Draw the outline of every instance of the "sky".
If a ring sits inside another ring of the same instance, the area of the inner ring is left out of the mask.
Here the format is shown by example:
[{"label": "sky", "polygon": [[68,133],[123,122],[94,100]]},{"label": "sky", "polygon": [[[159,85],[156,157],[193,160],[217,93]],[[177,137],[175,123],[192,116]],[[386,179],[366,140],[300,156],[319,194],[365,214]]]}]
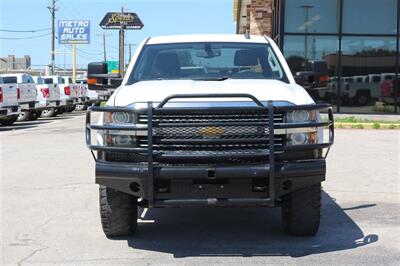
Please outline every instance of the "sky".
[{"label": "sky", "polygon": [[[125,11],[137,13],[144,25],[143,30],[126,30],[125,43],[131,43],[133,54],[134,46],[147,37],[163,35],[207,33],[235,33],[236,26],[233,20],[233,0],[103,0],[57,0],[56,5],[57,9],[56,18],[56,31],[57,29],[57,20],[66,19],[75,19],[90,20],[91,26],[91,43],[77,45],[77,65],[85,65],[90,62],[103,60],[103,46],[102,37],[103,31],[98,24],[107,12],[120,11],[122,5]],[[25,55],[30,55],[32,59],[32,68],[41,68],[50,63],[51,37],[50,30],[35,32],[23,32],[19,33],[2,31],[6,30],[34,30],[51,28],[51,14],[47,8],[52,0],[0,0],[0,56],[5,57],[10,54],[14,54],[18,57]],[[118,30],[106,30],[107,60],[118,60]],[[56,65],[70,67],[72,62],[71,47],[60,44],[56,41]],[[28,39],[23,38],[36,37],[41,35],[47,35],[41,37]],[[22,38],[24,39],[4,39],[6,38]],[[128,49],[125,54],[128,56]]]}]

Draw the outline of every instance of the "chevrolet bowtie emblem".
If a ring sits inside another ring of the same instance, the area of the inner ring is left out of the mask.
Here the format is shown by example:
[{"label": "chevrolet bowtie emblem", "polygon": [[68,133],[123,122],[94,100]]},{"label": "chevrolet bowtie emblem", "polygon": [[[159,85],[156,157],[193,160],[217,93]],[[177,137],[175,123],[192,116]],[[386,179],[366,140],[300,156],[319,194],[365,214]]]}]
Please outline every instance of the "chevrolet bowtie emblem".
[{"label": "chevrolet bowtie emblem", "polygon": [[223,128],[219,127],[207,127],[199,129],[199,134],[203,136],[204,137],[218,137],[223,135],[225,131],[224,130]]}]

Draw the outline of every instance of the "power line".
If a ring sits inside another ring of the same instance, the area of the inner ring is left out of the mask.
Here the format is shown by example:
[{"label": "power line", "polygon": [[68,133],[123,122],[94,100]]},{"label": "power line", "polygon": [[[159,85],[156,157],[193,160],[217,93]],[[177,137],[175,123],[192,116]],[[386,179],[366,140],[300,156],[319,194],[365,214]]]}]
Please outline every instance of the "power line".
[{"label": "power line", "polygon": [[76,47],[77,50],[84,53],[88,55],[101,55],[104,54],[100,52],[94,53],[88,52],[84,50],[77,48]]},{"label": "power line", "polygon": [[36,36],[24,37],[0,37],[0,39],[8,40],[12,40],[27,39],[31,39],[38,38],[46,36],[48,36],[51,34],[49,33],[45,34],[39,35]]},{"label": "power line", "polygon": [[32,32],[30,33],[45,31],[51,30],[51,28],[45,28],[45,29],[29,30],[12,30],[4,29],[0,29],[0,31],[5,32],[10,32],[21,33]]}]

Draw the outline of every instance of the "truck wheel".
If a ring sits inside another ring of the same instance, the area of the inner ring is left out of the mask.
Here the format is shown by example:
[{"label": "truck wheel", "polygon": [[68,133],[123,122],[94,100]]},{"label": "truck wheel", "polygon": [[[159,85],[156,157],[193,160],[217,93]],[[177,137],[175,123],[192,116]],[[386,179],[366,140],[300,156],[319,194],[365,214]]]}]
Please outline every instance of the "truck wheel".
[{"label": "truck wheel", "polygon": [[321,198],[321,184],[319,184],[304,188],[293,192],[283,197],[282,216],[282,222],[284,231],[289,235],[304,236],[314,236],[318,231],[320,220]]},{"label": "truck wheel", "polygon": [[25,112],[21,112],[18,117],[17,121],[21,122],[24,121],[29,121],[31,119],[32,115],[32,111],[23,111]]},{"label": "truck wheel", "polygon": [[50,108],[52,109],[46,109],[42,111],[41,116],[41,117],[46,118],[53,117],[57,115],[55,108]]},{"label": "truck wheel", "polygon": [[63,114],[65,111],[65,107],[63,106],[64,107],[60,107],[56,109],[56,114],[58,115],[59,114]]},{"label": "truck wheel", "polygon": [[100,212],[102,227],[104,232],[107,237],[121,236],[126,235],[130,235],[134,233],[136,229],[137,225],[137,198],[131,195],[100,185],[99,192],[100,208]]},{"label": "truck wheel", "polygon": [[41,115],[41,111],[33,111],[31,116],[29,120],[30,121],[34,121],[38,119]]},{"label": "truck wheel", "polygon": [[76,106],[74,104],[73,106],[69,106],[65,108],[65,112],[73,112],[74,111]]},{"label": "truck wheel", "polygon": [[17,121],[18,117],[16,114],[15,116],[11,116],[4,119],[0,119],[0,124],[3,126],[10,126],[12,125]]},{"label": "truck wheel", "polygon": [[370,100],[370,96],[369,93],[365,92],[361,92],[357,93],[357,94],[355,98],[355,101],[358,106],[364,106],[368,104]]},{"label": "truck wheel", "polygon": [[79,104],[78,106],[77,104],[75,110],[79,111],[83,111],[87,109],[87,105],[85,104]]}]

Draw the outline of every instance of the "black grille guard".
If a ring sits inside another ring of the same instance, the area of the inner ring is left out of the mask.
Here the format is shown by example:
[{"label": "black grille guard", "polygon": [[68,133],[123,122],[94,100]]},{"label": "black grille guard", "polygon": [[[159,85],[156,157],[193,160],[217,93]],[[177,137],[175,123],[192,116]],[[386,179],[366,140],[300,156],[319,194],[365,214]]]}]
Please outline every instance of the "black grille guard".
[{"label": "black grille guard", "polygon": [[[161,103],[154,107],[152,102],[148,102],[146,107],[136,109],[125,107],[99,107],[93,106],[88,109],[86,116],[86,145],[90,150],[95,161],[98,161],[93,151],[98,151],[128,153],[135,153],[147,156],[147,161],[149,177],[149,187],[153,187],[154,181],[154,174],[155,158],[160,155],[154,148],[153,142],[154,138],[153,133],[154,126],[153,117],[158,116],[176,114],[188,114],[205,111],[215,114],[230,112],[234,111],[241,112],[266,112],[268,119],[268,124],[266,128],[268,129],[268,149],[262,152],[254,153],[250,153],[246,155],[240,154],[233,155],[228,153],[221,155],[226,157],[233,156],[247,156],[250,158],[254,156],[264,156],[269,165],[269,201],[275,201],[275,153],[279,152],[299,150],[311,150],[327,148],[324,158],[328,155],[330,148],[334,141],[334,126],[333,111],[331,106],[327,104],[318,104],[287,106],[274,106],[272,101],[268,101],[266,105],[262,104],[257,98],[249,94],[181,94],[177,95],[171,95],[164,99]],[[146,131],[147,137],[147,147],[117,147],[98,145],[92,144],[91,134],[91,130],[106,130],[136,131],[139,130]],[[275,141],[274,130],[302,128],[316,128],[318,127],[328,127],[329,133],[329,141],[322,143],[275,147]],[[201,98],[248,98],[255,102],[255,106],[235,107],[164,107],[171,99],[178,99]],[[143,115],[147,115],[147,125],[139,124],[117,125],[114,124],[104,125],[91,124],[91,112],[126,112],[132,114]],[[313,111],[325,110],[326,108],[328,115],[328,122],[322,122],[313,121],[307,122],[292,122],[288,123],[284,121],[277,123],[274,122],[274,114],[298,110]],[[250,122],[237,122],[233,121],[228,125],[233,126],[242,126]],[[195,159],[197,155],[190,154],[187,159]],[[153,191],[150,196],[149,200],[152,201]],[[181,155],[182,159],[186,155]],[[181,125],[173,125],[178,127]]]}]

